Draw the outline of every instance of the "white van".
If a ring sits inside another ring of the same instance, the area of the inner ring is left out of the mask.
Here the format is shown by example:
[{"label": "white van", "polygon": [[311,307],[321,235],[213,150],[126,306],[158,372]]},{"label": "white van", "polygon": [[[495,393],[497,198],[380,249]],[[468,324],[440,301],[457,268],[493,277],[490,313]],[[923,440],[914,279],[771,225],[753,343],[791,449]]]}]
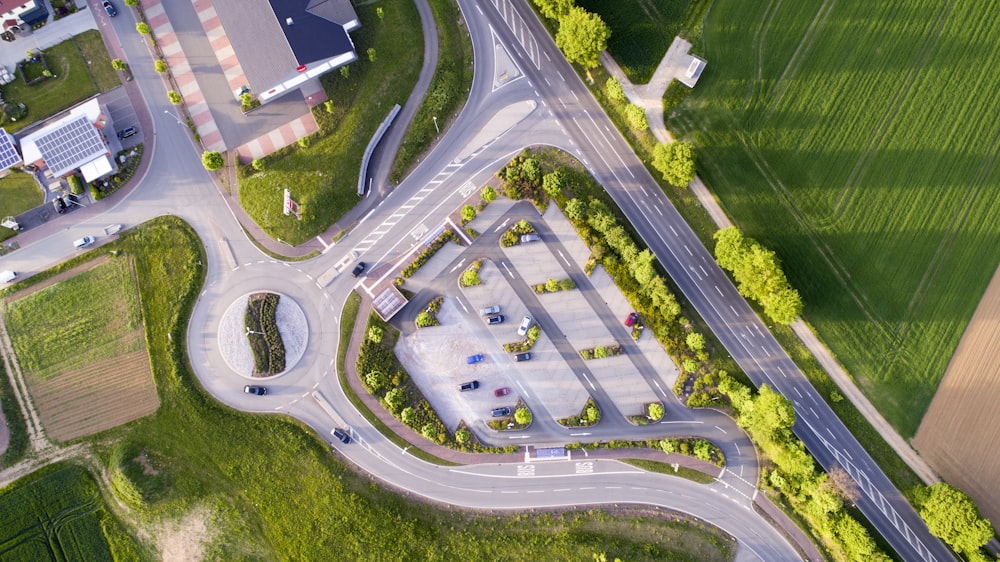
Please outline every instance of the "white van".
[{"label": "white van", "polygon": [[97,240],[92,236],[85,236],[85,237],[78,239],[73,242],[74,248],[78,249],[83,248],[92,244]]},{"label": "white van", "polygon": [[0,271],[0,283],[9,283],[13,281],[17,277],[17,273],[12,271]]}]

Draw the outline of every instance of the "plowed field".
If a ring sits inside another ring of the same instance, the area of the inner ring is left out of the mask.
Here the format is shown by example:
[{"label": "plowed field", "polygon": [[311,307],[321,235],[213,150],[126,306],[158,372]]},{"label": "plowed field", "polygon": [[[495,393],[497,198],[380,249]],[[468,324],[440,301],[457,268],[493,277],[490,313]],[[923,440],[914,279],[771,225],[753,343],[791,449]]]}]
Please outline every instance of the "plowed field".
[{"label": "plowed field", "polygon": [[994,276],[965,333],[914,439],[915,447],[944,479],[967,492],[975,499],[983,514],[993,522],[1000,521],[1000,443],[1000,362],[997,352],[1000,348],[1000,269]]}]

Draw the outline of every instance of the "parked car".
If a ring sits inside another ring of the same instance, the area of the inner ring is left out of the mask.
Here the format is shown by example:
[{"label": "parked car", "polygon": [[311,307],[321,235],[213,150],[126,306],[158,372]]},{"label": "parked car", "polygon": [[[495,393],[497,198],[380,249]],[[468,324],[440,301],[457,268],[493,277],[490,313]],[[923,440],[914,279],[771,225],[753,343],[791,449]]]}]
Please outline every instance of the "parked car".
[{"label": "parked car", "polygon": [[506,396],[510,394],[510,389],[507,387],[501,387],[503,388],[498,388],[494,390],[494,393],[496,397],[501,397]]},{"label": "parked car", "polygon": [[531,233],[527,234],[521,235],[520,239],[521,243],[527,243],[536,241],[540,241],[541,239],[539,235],[535,233]]},{"label": "parked car", "polygon": [[514,358],[516,362],[521,362],[528,361],[532,358],[532,354],[529,352],[523,352],[521,353],[515,354]]},{"label": "parked car", "polygon": [[492,417],[505,417],[510,415],[511,411],[510,407],[501,407],[492,409]]},{"label": "parked car", "polygon": [[135,127],[128,127],[118,132],[117,136],[118,136],[119,141],[132,136],[138,132]]},{"label": "parked car", "polygon": [[117,16],[117,12],[115,8],[112,3],[108,0],[103,0],[102,5],[110,17],[114,17]]},{"label": "parked car", "polygon": [[0,271],[0,283],[11,283],[17,277],[17,273],[13,271],[8,271]]},{"label": "parked car", "polygon": [[635,324],[638,319],[638,313],[633,311],[627,317],[624,323],[626,327],[631,327]]},{"label": "parked car", "polygon": [[82,238],[78,239],[73,242],[74,248],[79,249],[93,244],[97,240],[92,236],[85,236]]},{"label": "parked car", "polygon": [[500,324],[504,322],[505,318],[503,315],[497,314],[498,315],[489,316],[486,320],[489,325]]},{"label": "parked car", "polygon": [[480,310],[480,314],[483,316],[487,316],[494,315],[499,313],[501,309],[499,305],[494,305],[487,307]]},{"label": "parked car", "polygon": [[524,316],[518,328],[517,332],[518,336],[525,336],[532,325],[532,318],[529,316]]},{"label": "parked car", "polygon": [[333,431],[333,435],[344,444],[347,444],[351,442],[351,438],[349,434],[344,430],[336,427]]},{"label": "parked car", "polygon": [[366,262],[359,262],[352,271],[352,276],[356,278],[362,273],[363,273],[366,267]]},{"label": "parked car", "polygon": [[251,395],[263,396],[267,394],[267,390],[265,386],[253,385],[245,385],[244,392]]},{"label": "parked car", "polygon": [[484,360],[484,357],[482,353],[477,354],[473,355],[467,357],[467,364],[472,364],[480,362]]},{"label": "parked car", "polygon": [[463,383],[459,386],[461,392],[474,390],[479,387],[479,382],[474,380],[475,381],[471,381]]},{"label": "parked car", "polygon": [[53,199],[52,204],[54,209],[57,213],[62,214],[66,212],[67,206],[63,198],[60,196]]}]

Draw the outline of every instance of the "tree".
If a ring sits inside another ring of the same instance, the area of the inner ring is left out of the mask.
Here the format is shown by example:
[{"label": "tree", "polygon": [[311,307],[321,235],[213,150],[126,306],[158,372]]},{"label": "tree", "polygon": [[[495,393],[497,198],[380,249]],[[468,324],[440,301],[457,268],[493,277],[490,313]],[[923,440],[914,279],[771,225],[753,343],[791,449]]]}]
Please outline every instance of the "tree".
[{"label": "tree", "polygon": [[423,426],[421,430],[421,434],[427,439],[431,441],[435,441],[438,435],[438,429],[436,425],[432,422],[428,422]]},{"label": "tree", "polygon": [[649,404],[647,413],[648,417],[655,421],[661,420],[664,414],[664,410],[662,404],[655,402]]},{"label": "tree", "polygon": [[484,186],[481,191],[481,196],[484,202],[489,203],[495,200],[497,196],[496,190],[490,186]]},{"label": "tree", "polygon": [[401,421],[407,426],[411,426],[415,423],[416,419],[416,411],[411,407],[407,406],[401,411],[400,416]]},{"label": "tree", "polygon": [[591,13],[580,7],[573,7],[563,16],[559,18],[559,27],[556,37],[556,43],[571,63],[577,63],[588,69],[598,66],[600,53],[607,48],[607,42],[611,34],[611,30],[597,14]]},{"label": "tree", "polygon": [[931,533],[940,538],[956,550],[967,555],[977,551],[992,538],[993,532],[990,522],[981,516],[975,503],[962,491],[944,482],[937,482],[925,490],[926,496],[920,504],[920,515],[927,525]]},{"label": "tree", "polygon": [[784,324],[791,324],[802,312],[803,304],[799,293],[789,285],[776,254],[752,239],[744,237],[737,227],[729,227],[715,232],[716,247],[715,251],[716,259],[720,266],[732,273],[741,294],[758,302],[770,318],[776,322]]},{"label": "tree", "polygon": [[377,57],[376,50],[375,48],[371,47],[367,49],[367,55],[370,62],[375,62]]},{"label": "tree", "polygon": [[591,404],[586,407],[584,414],[584,417],[589,424],[594,424],[599,421],[601,416],[600,411],[595,405]]},{"label": "tree", "polygon": [[688,347],[691,351],[696,353],[704,349],[705,345],[705,337],[701,334],[697,332],[690,332],[686,337],[686,343]]},{"label": "tree", "polygon": [[111,62],[112,67],[116,70],[120,71],[124,71],[127,67],[125,62],[118,58],[114,58]]},{"label": "tree", "polygon": [[639,252],[631,264],[631,268],[632,274],[640,286],[645,286],[657,275],[653,264],[654,256],[649,249],[645,249]]},{"label": "tree", "polygon": [[389,378],[383,371],[377,370],[373,370],[365,375],[365,381],[367,385],[371,390],[373,394],[378,394],[389,382]]},{"label": "tree", "polygon": [[205,151],[202,156],[202,163],[206,170],[212,171],[220,169],[224,166],[224,160],[221,154],[216,151]]},{"label": "tree", "polygon": [[696,176],[695,167],[693,145],[683,140],[666,144],[658,144],[654,149],[652,164],[662,175],[664,180],[677,187],[686,187]]},{"label": "tree", "polygon": [[466,287],[476,286],[480,284],[481,282],[479,278],[478,271],[473,269],[468,269],[463,272],[462,279],[462,285]]},{"label": "tree", "polygon": [[565,211],[566,216],[572,221],[579,221],[586,218],[586,206],[581,200],[574,198],[566,202]]},{"label": "tree", "polygon": [[182,96],[177,92],[173,90],[169,90],[167,94],[170,101],[173,105],[180,105],[183,101]]},{"label": "tree", "polygon": [[387,410],[394,415],[399,414],[407,402],[407,396],[405,390],[402,388],[397,387],[388,391],[384,398]]},{"label": "tree", "polygon": [[612,102],[619,103],[626,101],[626,96],[620,81],[613,77],[609,77],[605,84],[605,93]]},{"label": "tree", "polygon": [[137,6],[139,2],[139,0],[125,0],[124,2],[126,6],[133,7]]},{"label": "tree", "polygon": [[559,290],[565,291],[572,290],[576,288],[575,282],[570,278],[565,278],[559,282]]},{"label": "tree", "polygon": [[540,13],[545,17],[549,19],[559,20],[568,13],[571,8],[575,6],[575,0],[534,0],[535,5],[538,7]]},{"label": "tree", "polygon": [[141,22],[136,24],[136,29],[140,34],[147,35],[151,35],[151,29],[149,25],[143,22]]},{"label": "tree", "polygon": [[465,428],[459,428],[455,433],[455,438],[458,443],[463,444],[469,442],[472,436],[471,432]]},{"label": "tree", "polygon": [[520,425],[528,425],[532,420],[532,416],[531,411],[524,407],[516,409],[514,416],[515,422]]},{"label": "tree", "polygon": [[557,292],[559,289],[559,281],[553,278],[549,278],[545,283],[545,290],[548,292]]},{"label": "tree", "polygon": [[157,59],[154,64],[154,70],[158,73],[163,73],[167,71],[167,63],[161,59]]},{"label": "tree", "polygon": [[382,328],[378,326],[372,326],[368,328],[367,336],[368,340],[374,343],[381,343],[383,338],[384,332]]},{"label": "tree", "polygon": [[461,210],[461,216],[464,222],[469,222],[476,218],[477,214],[476,210],[473,206],[469,205],[465,205]]},{"label": "tree", "polygon": [[635,104],[628,104],[624,109],[624,114],[630,128],[637,131],[646,131],[649,127],[647,117],[643,108]]},{"label": "tree", "polygon": [[534,158],[526,158],[521,165],[521,172],[525,179],[531,182],[537,182],[541,177],[541,166],[538,160]]},{"label": "tree", "polygon": [[557,170],[543,176],[542,186],[545,193],[549,198],[556,199],[561,196],[564,185],[564,179],[562,173]]}]

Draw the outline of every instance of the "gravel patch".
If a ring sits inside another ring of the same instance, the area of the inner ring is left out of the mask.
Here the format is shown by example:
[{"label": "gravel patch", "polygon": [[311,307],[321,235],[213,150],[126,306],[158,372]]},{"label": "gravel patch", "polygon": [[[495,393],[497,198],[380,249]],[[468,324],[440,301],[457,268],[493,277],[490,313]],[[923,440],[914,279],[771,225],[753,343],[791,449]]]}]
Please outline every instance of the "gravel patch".
[{"label": "gravel patch", "polygon": [[[235,300],[227,309],[220,322],[218,334],[219,349],[227,365],[241,376],[252,377],[254,363],[252,351],[247,338],[244,320],[245,313],[250,294],[246,294]],[[304,354],[308,340],[308,324],[304,313],[300,306],[288,296],[278,293],[280,297],[276,311],[276,322],[285,347],[286,363],[286,370],[274,376],[279,376],[294,368]]]}]

